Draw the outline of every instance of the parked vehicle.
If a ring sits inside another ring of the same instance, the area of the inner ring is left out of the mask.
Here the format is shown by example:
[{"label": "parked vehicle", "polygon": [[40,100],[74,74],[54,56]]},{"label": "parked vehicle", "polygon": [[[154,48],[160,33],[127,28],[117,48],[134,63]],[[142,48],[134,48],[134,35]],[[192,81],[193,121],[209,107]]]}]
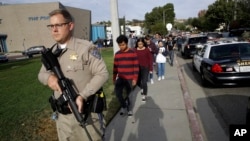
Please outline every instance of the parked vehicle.
[{"label": "parked vehicle", "polygon": [[212,41],[215,40],[222,38],[222,34],[217,32],[208,32],[207,35],[208,40]]},{"label": "parked vehicle", "polygon": [[34,46],[32,47],[31,47],[23,51],[22,54],[29,57],[30,58],[34,56],[32,55],[41,54],[42,50],[46,47],[42,46]]},{"label": "parked vehicle", "polygon": [[241,37],[244,32],[250,32],[250,28],[237,28],[239,29],[234,29],[230,30],[229,35],[231,37]]},{"label": "parked vehicle", "polygon": [[182,56],[184,56],[186,58],[191,57],[195,54],[197,46],[198,47],[200,47],[207,43],[207,36],[198,36],[194,37],[187,37],[187,38],[183,44],[182,45],[181,52]]},{"label": "parked vehicle", "polygon": [[5,53],[1,52],[0,53],[0,62],[8,62],[9,61],[7,55]]},{"label": "parked vehicle", "polygon": [[207,44],[199,51],[194,55],[193,60],[193,68],[198,71],[201,77],[202,83],[205,86],[210,83],[214,85],[234,85],[243,83],[247,84],[250,80],[250,43],[246,42],[239,42],[231,41],[229,42],[219,42],[212,44]]},{"label": "parked vehicle", "polygon": [[108,39],[107,42],[107,46],[109,47],[113,47],[113,39]]},{"label": "parked vehicle", "polygon": [[103,44],[104,47],[113,47],[113,40],[111,39],[104,39]]}]

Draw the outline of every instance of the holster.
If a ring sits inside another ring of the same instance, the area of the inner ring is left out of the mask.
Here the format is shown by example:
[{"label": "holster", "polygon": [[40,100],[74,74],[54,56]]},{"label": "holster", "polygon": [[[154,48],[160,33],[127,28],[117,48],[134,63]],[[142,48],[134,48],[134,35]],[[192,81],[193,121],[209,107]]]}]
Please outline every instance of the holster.
[{"label": "holster", "polygon": [[69,108],[68,106],[68,102],[64,100],[66,99],[63,98],[63,95],[61,95],[57,100],[54,95],[54,93],[51,97],[50,95],[49,101],[51,105],[51,107],[54,112],[57,111],[62,114],[66,114],[64,115],[72,113]]},{"label": "holster", "polygon": [[[87,101],[85,101],[84,107],[83,114],[89,114],[90,112],[97,113],[101,113],[106,110],[107,110],[106,99],[106,97],[102,88],[100,88],[96,93],[88,98]],[[57,111],[62,114],[70,114],[72,113],[69,108],[68,106],[68,102],[69,101],[65,100],[63,93],[57,100],[54,95],[53,93],[51,97],[50,95],[49,101],[51,105],[51,107],[53,111]]]}]

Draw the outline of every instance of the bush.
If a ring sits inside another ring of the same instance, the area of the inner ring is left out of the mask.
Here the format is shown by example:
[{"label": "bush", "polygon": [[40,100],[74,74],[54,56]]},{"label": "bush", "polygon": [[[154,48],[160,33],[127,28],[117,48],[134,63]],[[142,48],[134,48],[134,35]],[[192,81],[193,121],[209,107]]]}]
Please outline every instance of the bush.
[{"label": "bush", "polygon": [[242,35],[243,40],[248,41],[250,41],[250,32],[244,32]]}]

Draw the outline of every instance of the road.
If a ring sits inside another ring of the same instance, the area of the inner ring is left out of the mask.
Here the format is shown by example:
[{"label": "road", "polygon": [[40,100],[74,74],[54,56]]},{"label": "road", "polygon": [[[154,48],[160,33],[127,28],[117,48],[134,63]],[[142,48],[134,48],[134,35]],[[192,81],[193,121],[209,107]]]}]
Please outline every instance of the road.
[{"label": "road", "polygon": [[179,53],[177,53],[177,60],[185,75],[186,82],[191,96],[193,100],[194,104],[194,109],[196,112],[203,130],[204,135],[208,141],[213,140],[228,140],[229,132],[229,124],[245,124],[246,120],[246,110],[248,97],[250,96],[250,86],[243,86],[211,87],[213,86],[205,87],[201,87],[201,80],[198,72],[193,70],[192,65],[192,59],[183,59]]}]

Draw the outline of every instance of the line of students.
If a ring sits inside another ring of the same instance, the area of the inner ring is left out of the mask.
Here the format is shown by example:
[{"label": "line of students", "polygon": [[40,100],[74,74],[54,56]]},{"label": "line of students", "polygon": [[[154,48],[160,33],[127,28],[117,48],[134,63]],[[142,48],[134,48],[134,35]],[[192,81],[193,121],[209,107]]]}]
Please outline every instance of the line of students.
[{"label": "line of students", "polygon": [[[129,100],[129,95],[132,91],[136,85],[138,85],[143,88],[143,98],[144,102],[146,100],[147,90],[147,78],[149,78],[144,76],[148,76],[150,69],[152,72],[152,64],[148,62],[152,62],[151,54],[145,43],[143,39],[138,39],[136,43],[136,48],[129,48],[128,45],[128,38],[124,35],[120,35],[116,40],[120,49],[120,50],[116,52],[114,59],[113,74],[113,80],[115,87],[115,92],[118,99],[122,108],[120,114],[121,115],[123,115],[126,110],[128,114],[128,116],[132,116],[131,103],[130,98]],[[124,96],[123,91],[124,88],[126,91],[126,96]],[[148,59],[148,61],[144,60],[144,57]],[[146,55],[147,57],[144,56]]]},{"label": "line of students", "polygon": [[[137,39],[136,44],[134,48],[128,47],[128,38],[124,35],[120,35],[116,40],[120,49],[120,50],[116,52],[114,59],[113,74],[113,82],[115,86],[115,92],[118,99],[122,108],[120,114],[123,115],[127,111],[128,116],[132,116],[131,102],[129,98],[129,95],[137,84],[142,90],[142,101],[145,102],[147,98],[148,92],[148,88],[147,83],[149,77],[152,85],[154,83],[153,78],[153,70],[154,62],[158,63],[157,64],[157,73],[159,81],[165,79],[165,74],[166,52],[168,51],[170,55],[170,64],[173,65],[173,58],[174,54],[173,49],[173,42],[168,42],[167,49],[164,46],[162,40],[159,40],[157,46],[151,39],[149,35],[144,38]],[[124,96],[123,92],[124,88],[126,91],[126,96]],[[170,36],[169,41],[172,41]]]}]

